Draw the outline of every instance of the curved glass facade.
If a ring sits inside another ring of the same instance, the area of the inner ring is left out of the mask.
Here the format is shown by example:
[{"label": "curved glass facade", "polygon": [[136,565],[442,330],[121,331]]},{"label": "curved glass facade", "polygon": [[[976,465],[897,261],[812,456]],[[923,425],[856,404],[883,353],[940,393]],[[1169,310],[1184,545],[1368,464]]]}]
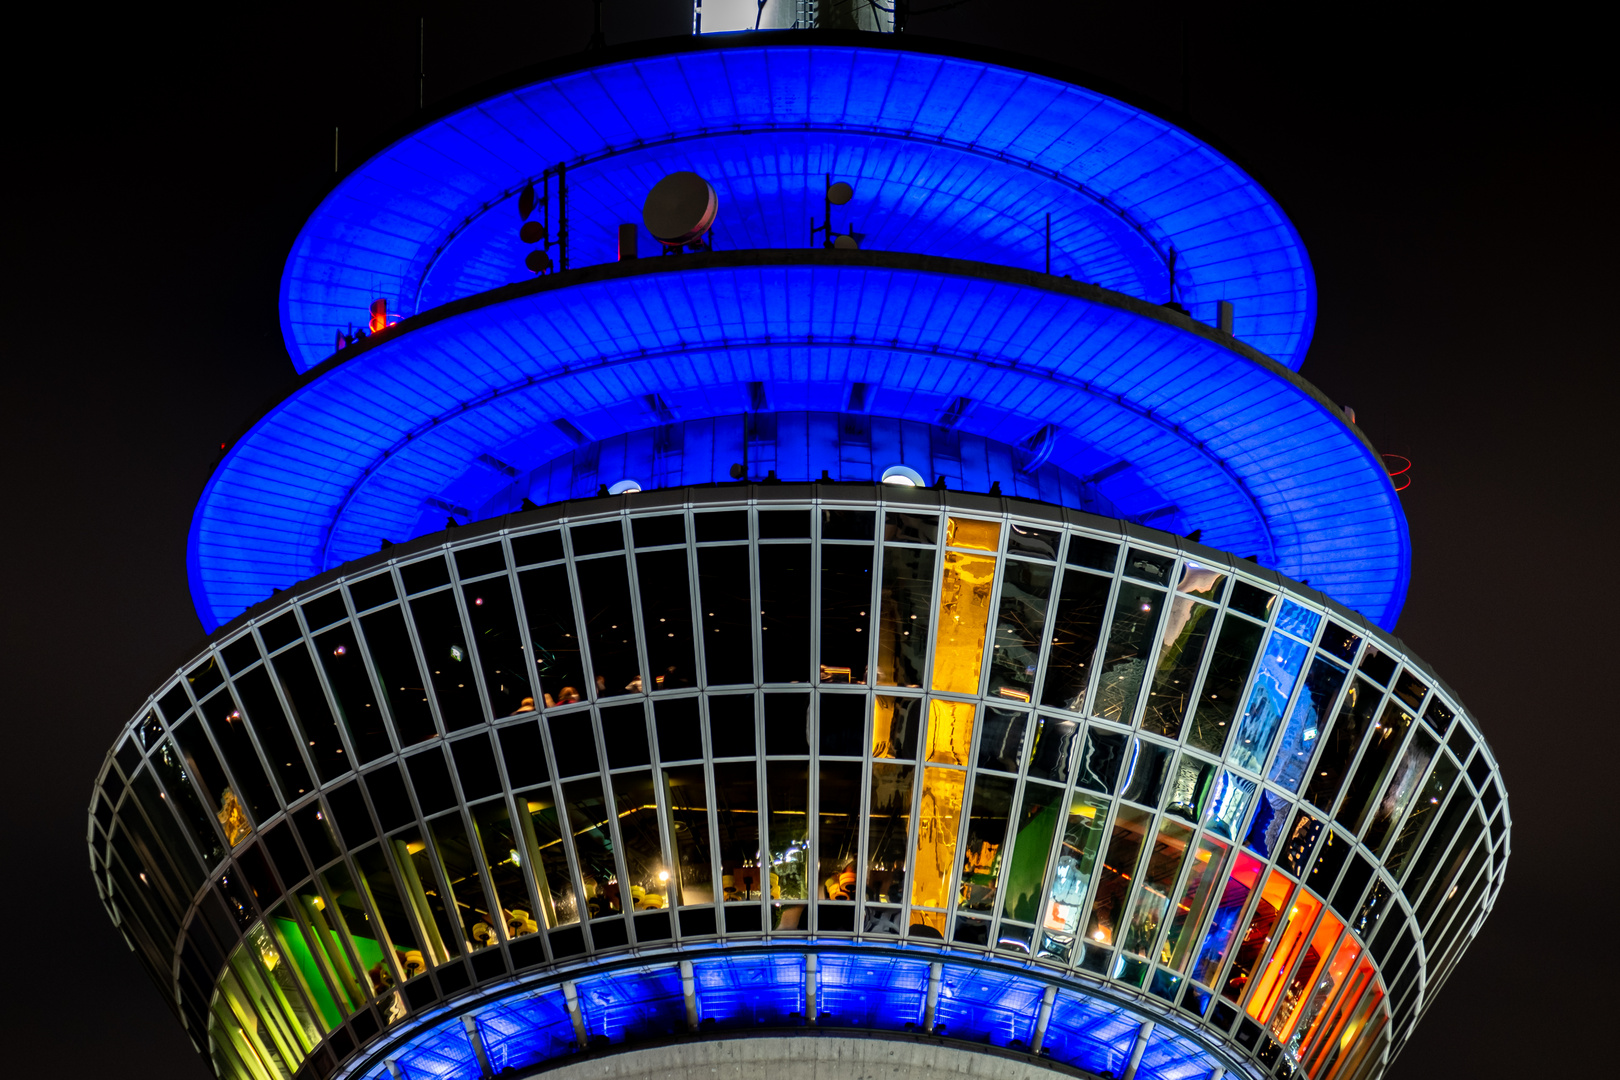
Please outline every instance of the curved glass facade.
[{"label": "curved glass facade", "polygon": [[1491,752],[1452,695],[1394,641],[1315,591],[1170,535],[1025,500],[837,483],[689,488],[572,502],[440,534],[347,565],[231,622],[131,720],[100,781],[91,814],[90,857],[110,912],[224,1077],[360,1075],[461,1076],[542,1062],[598,1041],[741,1023],[933,1029],[1115,1074],[1150,1021],[1140,1076],[1207,1075],[1211,1067],[1321,1079],[1377,1075],[1493,904],[1508,849],[1508,812]]}]

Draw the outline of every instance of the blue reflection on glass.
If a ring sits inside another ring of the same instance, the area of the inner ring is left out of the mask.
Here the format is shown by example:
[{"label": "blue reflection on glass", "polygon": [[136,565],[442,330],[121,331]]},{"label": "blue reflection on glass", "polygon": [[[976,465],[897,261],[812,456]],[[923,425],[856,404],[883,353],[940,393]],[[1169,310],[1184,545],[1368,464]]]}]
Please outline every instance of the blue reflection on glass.
[{"label": "blue reflection on glass", "polygon": [[945,1033],[951,1037],[989,1041],[995,1045],[1006,1045],[1015,1038],[1028,1041],[1044,988],[1042,984],[1027,978],[957,965],[943,965],[941,991],[935,1014],[937,1024],[945,1024]]},{"label": "blue reflection on glass", "polygon": [[1294,705],[1276,758],[1270,769],[1270,780],[1296,793],[1307,771],[1330,709],[1343,684],[1347,672],[1319,654],[1314,660],[1306,677],[1304,689]]},{"label": "blue reflection on glass", "polygon": [[819,957],[817,976],[818,993],[817,1012],[830,1014],[830,1023],[865,1028],[900,1030],[907,1024],[921,1024],[930,969],[926,962],[832,954]]},{"label": "blue reflection on glass", "polygon": [[576,986],[587,1029],[593,1035],[602,1034],[615,1041],[625,1038],[677,1034],[686,1030],[685,1004],[678,968],[662,966],[612,972],[579,980]]},{"label": "blue reflection on glass", "polygon": [[1306,645],[1275,632],[1270,637],[1260,663],[1249,702],[1239,724],[1231,755],[1233,763],[1251,772],[1260,773],[1309,649]]},{"label": "blue reflection on glass", "polygon": [[1108,1073],[1118,1075],[1127,1063],[1140,1023],[1138,1018],[1124,1009],[1068,991],[1057,994],[1042,1048],[1056,1061],[1098,1074]]},{"label": "blue reflection on glass", "polygon": [[412,1041],[405,1051],[395,1057],[407,1077],[476,1078],[482,1074],[463,1024],[458,1019],[445,1023]]},{"label": "blue reflection on glass", "polygon": [[785,1025],[792,1013],[803,1013],[805,980],[804,957],[799,954],[781,955],[749,955],[710,960],[694,960],[694,973],[701,1018],[714,1021],[718,1027],[752,1027],[758,1024]]},{"label": "blue reflection on glass", "polygon": [[1160,1024],[1152,1033],[1136,1074],[1137,1078],[1154,1078],[1158,1080],[1190,1080],[1210,1076],[1220,1061],[1190,1039],[1176,1035]]},{"label": "blue reflection on glass", "polygon": [[1223,771],[1217,783],[1207,819],[1208,831],[1232,841],[1240,834],[1246,812],[1258,786],[1257,782],[1239,777],[1228,771]]},{"label": "blue reflection on glass", "polygon": [[479,1031],[492,1067],[498,1071],[504,1068],[522,1068],[571,1052],[575,1045],[575,1035],[561,990],[552,990],[536,996],[523,996],[507,1000],[479,1012],[476,1017]]},{"label": "blue reflection on glass", "polygon": [[1276,848],[1277,842],[1287,822],[1291,803],[1281,796],[1268,790],[1262,790],[1255,815],[1244,841],[1244,846],[1264,859],[1269,859]]},{"label": "blue reflection on glass", "polygon": [[1308,641],[1312,640],[1321,619],[1320,615],[1307,609],[1293,600],[1285,599],[1277,618],[1276,627]]}]

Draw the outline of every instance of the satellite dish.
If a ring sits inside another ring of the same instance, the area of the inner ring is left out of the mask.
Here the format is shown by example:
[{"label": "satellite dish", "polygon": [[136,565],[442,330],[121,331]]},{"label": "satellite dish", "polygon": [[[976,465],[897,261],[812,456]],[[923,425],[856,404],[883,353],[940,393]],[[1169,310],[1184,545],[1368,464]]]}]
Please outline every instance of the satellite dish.
[{"label": "satellite dish", "polygon": [[551,266],[551,260],[548,254],[542,250],[536,250],[528,253],[525,259],[525,263],[532,273],[538,274],[543,272]]},{"label": "satellite dish", "polygon": [[854,193],[852,186],[845,182],[840,181],[829,185],[826,195],[827,201],[835,205],[844,205],[852,200]]},{"label": "satellite dish", "polygon": [[522,218],[528,218],[535,208],[536,202],[536,195],[534,185],[531,180],[519,195],[518,208]]},{"label": "satellite dish", "polygon": [[539,221],[527,221],[521,226],[519,236],[521,241],[526,244],[535,244],[546,238],[546,227]]},{"label": "satellite dish", "polygon": [[714,223],[718,209],[717,195],[711,185],[696,173],[683,171],[667,175],[652,188],[645,201],[643,211],[644,224],[652,236],[668,247],[681,247],[701,237]]}]

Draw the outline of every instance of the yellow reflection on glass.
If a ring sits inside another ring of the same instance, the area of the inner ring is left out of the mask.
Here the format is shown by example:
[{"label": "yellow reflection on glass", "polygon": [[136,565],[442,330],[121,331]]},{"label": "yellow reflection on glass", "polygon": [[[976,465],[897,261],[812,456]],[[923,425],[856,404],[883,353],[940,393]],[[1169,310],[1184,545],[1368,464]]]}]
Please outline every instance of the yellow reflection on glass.
[{"label": "yellow reflection on glass", "polygon": [[938,932],[940,936],[944,937],[946,913],[942,911],[929,911],[913,909],[911,913],[911,924],[914,930],[919,925],[926,926]]},{"label": "yellow reflection on glass", "polygon": [[947,518],[947,546],[994,552],[999,549],[1000,523],[952,517]]},{"label": "yellow reflection on glass", "polygon": [[927,739],[927,760],[934,763],[968,765],[974,726],[975,704],[937,700],[930,700]]},{"label": "yellow reflection on glass", "polygon": [[915,698],[903,698],[879,695],[874,699],[872,753],[875,758],[915,759],[917,751],[922,721],[922,700]]},{"label": "yellow reflection on glass", "polygon": [[949,900],[950,882],[955,868],[958,829],[961,818],[966,772],[930,766],[924,770],[924,783],[919,810],[911,903],[926,907],[945,908]]},{"label": "yellow reflection on glass", "polygon": [[996,559],[989,557],[947,552],[943,566],[931,686],[934,691],[977,693],[992,598]]}]

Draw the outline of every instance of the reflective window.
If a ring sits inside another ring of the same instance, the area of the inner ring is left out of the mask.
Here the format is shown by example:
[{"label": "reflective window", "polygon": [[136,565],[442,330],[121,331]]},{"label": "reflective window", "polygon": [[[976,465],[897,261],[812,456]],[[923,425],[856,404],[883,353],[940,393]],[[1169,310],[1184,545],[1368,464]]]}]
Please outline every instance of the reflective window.
[{"label": "reflective window", "polygon": [[969,764],[977,706],[969,703],[932,699],[929,703],[925,759],[929,762],[956,765]]},{"label": "reflective window", "polygon": [[1208,831],[1233,841],[1240,836],[1249,805],[1254,799],[1258,784],[1254,781],[1236,775],[1229,771],[1223,771],[1215,785],[1214,794],[1205,817],[1205,823]]},{"label": "reflective window", "polygon": [[359,644],[352,623],[343,623],[319,635],[315,642],[316,654],[326,675],[341,720],[361,764],[367,764],[393,751],[382,711],[377,705],[371,678],[366,669],[365,655]]},{"label": "reflective window", "polygon": [[967,554],[953,551],[946,553],[942,571],[931,684],[932,690],[969,694],[978,693],[997,560],[993,556]]},{"label": "reflective window", "polygon": [[[742,548],[700,548],[697,553],[702,614],[703,644],[708,681],[711,685],[753,683],[753,606],[748,576],[738,573],[739,559],[747,559],[747,550]],[[700,524],[705,517],[720,515],[697,515]]]},{"label": "reflective window", "polygon": [[1342,668],[1318,656],[1311,664],[1306,675],[1304,687],[1291,710],[1278,751],[1270,770],[1270,780],[1296,793],[1309,768],[1311,758],[1346,675]]},{"label": "reflective window", "polygon": [[[375,845],[358,851],[354,858],[366,896],[380,920],[385,942],[400,959],[400,967],[406,980],[425,970],[427,963],[418,920],[428,913],[418,911],[407,890],[402,889],[390,868],[382,845]],[[387,967],[372,978],[373,985],[378,984]]]},{"label": "reflective window", "polygon": [[959,907],[966,910],[993,912],[1002,868],[1002,858],[1012,806],[1015,781],[1010,778],[979,775],[975,780],[963,857],[962,880]]},{"label": "reflective window", "polygon": [[1101,666],[1096,696],[1091,711],[1095,715],[1122,723],[1131,723],[1150,658],[1155,651],[1151,647],[1164,599],[1163,591],[1129,583],[1120,585]]},{"label": "reflective window", "polygon": [[866,892],[868,901],[899,903],[904,897],[913,783],[915,766],[876,761],[873,765],[869,802]]},{"label": "reflective window", "polygon": [[1375,645],[1369,644],[1358,666],[1358,674],[1363,675],[1386,687],[1395,671],[1396,661],[1394,657],[1381,650]]},{"label": "reflective window", "polygon": [[[1063,574],[1053,620],[1052,638],[1041,696],[1041,704],[1076,711],[1082,709],[1101,632],[1104,610],[1111,583],[1109,579],[1067,568]],[[1083,538],[1070,537],[1072,563],[1075,541]]]},{"label": "reflective window", "polygon": [[613,792],[618,829],[622,840],[630,903],[633,911],[662,910],[669,906],[670,874],[663,852],[659,826],[659,815],[652,774],[649,770],[639,769],[631,772],[614,774],[610,781]]},{"label": "reflective window", "polygon": [[1231,760],[1239,767],[1254,773],[1262,771],[1309,648],[1293,639],[1274,632],[1270,636],[1256,672],[1248,703],[1238,724],[1237,735],[1232,745]]},{"label": "reflective window", "polygon": [[549,786],[543,786],[517,796],[517,822],[536,871],[541,919],[546,928],[551,929],[580,922],[580,912],[563,842],[561,821]]},{"label": "reflective window", "polygon": [[587,684],[584,674],[578,633],[566,569],[560,565],[522,572],[519,576],[520,593],[534,653],[534,664],[546,706],[570,704],[585,698]]},{"label": "reflective window", "polygon": [[1232,609],[1261,620],[1265,620],[1277,598],[1275,595],[1248,582],[1239,579],[1234,581],[1229,605]]},{"label": "reflective window", "polygon": [[[886,511],[884,515],[884,540],[890,542],[934,545],[938,539],[939,519],[936,515],[913,514]],[[827,535],[824,524],[824,537]]]},{"label": "reflective window", "polygon": [[1244,846],[1264,859],[1268,859],[1277,848],[1293,804],[1270,790],[1262,790],[1256,806],[1256,811],[1244,839]]},{"label": "reflective window", "polygon": [[671,836],[678,867],[674,899],[683,906],[714,903],[708,795],[703,765],[678,766],[664,769],[662,774],[670,821]]},{"label": "reflective window", "polygon": [[[809,774],[805,761],[773,761],[766,764],[766,787],[770,896],[772,900],[803,900],[809,898]],[[781,926],[780,908],[773,908],[773,928]]]},{"label": "reflective window", "polygon": [[1185,973],[1198,940],[1195,931],[1203,922],[1205,915],[1220,897],[1217,887],[1224,879],[1226,862],[1230,849],[1228,845],[1207,835],[1200,839],[1186,872],[1177,902],[1170,910],[1170,923],[1159,958],[1178,972]]},{"label": "reflective window", "polygon": [[1148,833],[1153,814],[1149,811],[1121,806],[1114,821],[1100,871],[1097,875],[1098,884],[1086,930],[1087,942],[1112,947],[1118,934],[1123,931],[1124,907]]},{"label": "reflective window", "polygon": [[1066,782],[1080,747],[1080,721],[1073,719],[1042,715],[1037,721],[1034,745],[1031,752],[1028,773],[1030,777]]},{"label": "reflective window", "polygon": [[1393,700],[1388,703],[1374,729],[1351,781],[1347,787],[1336,819],[1353,833],[1358,832],[1367,819],[1378,795],[1394,767],[1400,749],[1414,717]]},{"label": "reflective window", "polygon": [[1080,931],[1080,915],[1095,869],[1109,803],[1076,791],[1071,797],[1066,825],[1053,870],[1049,894],[1050,901],[1042,923],[1041,956],[1067,962],[1072,959],[1074,942]]},{"label": "reflective window", "polygon": [[1292,826],[1277,857],[1279,866],[1297,878],[1302,878],[1318,839],[1323,829],[1323,822],[1301,809],[1296,812]]},{"label": "reflective window", "polygon": [[977,762],[978,768],[1017,773],[1022,759],[1025,733],[1028,723],[1028,715],[1014,710],[987,708],[984,712]]},{"label": "reflective window", "polygon": [[1343,983],[1346,976],[1353,970],[1360,955],[1360,948],[1354,938],[1346,936],[1324,968],[1316,984],[1307,987],[1301,1005],[1293,1011],[1284,1027],[1284,1035],[1277,1036],[1291,1054],[1299,1055],[1301,1050],[1318,1032],[1318,1026],[1334,994]]},{"label": "reflective window", "polygon": [[987,694],[1005,697],[1026,703],[1031,700],[1036,676],[1048,602],[1056,567],[1010,559],[1005,566],[996,621]]},{"label": "reflective window", "polygon": [[1030,782],[1025,785],[1021,807],[1015,822],[1012,857],[1004,875],[1003,900],[1003,916],[1028,923],[1038,920],[1041,893],[1047,879],[1052,842],[1064,815],[1063,789],[1052,785]]},{"label": "reflective window", "polygon": [[[949,902],[950,885],[957,868],[957,844],[963,809],[966,774],[963,770],[929,766],[923,770],[923,783],[917,818],[917,836],[911,895],[911,905],[943,910]],[[922,919],[915,913],[912,918],[943,932],[943,915],[936,920]]]},{"label": "reflective window", "polygon": [[1287,902],[1293,890],[1293,883],[1282,873],[1273,871],[1269,876],[1240,939],[1221,991],[1222,996],[1234,1002],[1239,1001],[1248,987],[1255,967],[1261,960],[1274,930],[1284,918],[1287,908]]},{"label": "reflective window", "polygon": [[878,612],[877,685],[921,686],[926,665],[936,553],[932,550],[888,546],[884,548]]},{"label": "reflective window", "polygon": [[406,629],[403,614],[399,607],[391,607],[362,617],[361,621],[371,659],[376,667],[383,699],[393,720],[396,733],[402,746],[411,746],[437,735],[423,679]]},{"label": "reflective window", "polygon": [[1198,983],[1212,984],[1219,973],[1234,940],[1238,921],[1264,870],[1264,861],[1255,858],[1246,852],[1238,852],[1232,873],[1220,895],[1210,924],[1190,975]]},{"label": "reflective window", "polygon": [[1384,862],[1390,874],[1398,880],[1412,852],[1421,842],[1440,814],[1440,809],[1455,782],[1459,772],[1456,762],[1447,754],[1441,754],[1413,800],[1411,811],[1390,846]]},{"label": "reflective window", "polygon": [[[504,575],[462,587],[462,596],[472,632],[479,669],[483,677],[490,715],[496,718],[532,712],[538,707],[533,675],[518,629],[518,618],[510,582]],[[489,545],[498,553],[499,545]]]},{"label": "reflective window", "polygon": [[759,546],[760,625],[763,682],[808,682],[811,645],[810,620],[812,547],[807,544],[772,544]]},{"label": "reflective window", "polygon": [[[199,707],[235,781],[234,800],[247,809],[253,819],[262,821],[279,810],[272,789],[263,768],[247,724],[227,693],[219,693]],[[222,813],[226,810],[226,798],[221,795]],[[237,826],[227,825],[227,833]]]},{"label": "reflective window", "polygon": [[1122,798],[1150,806],[1157,806],[1169,772],[1174,753],[1173,749],[1140,739],[1132,739],[1131,756],[1120,784]]},{"label": "reflective window", "polygon": [[1190,568],[1173,600],[1161,630],[1155,673],[1142,720],[1142,729],[1174,739],[1178,737],[1187,712],[1210,632],[1214,625],[1216,609],[1209,605],[1197,603],[1180,593],[1186,591],[1189,584],[1201,581]]},{"label": "reflective window", "polygon": [[[274,662],[275,673],[290,710],[294,724],[313,761],[323,783],[329,783],[350,771],[351,765],[334,717],[308,651],[301,646],[280,653]],[[380,730],[381,718],[373,715],[371,719]],[[251,715],[252,707],[243,697]]]},{"label": "reflective window", "polygon": [[1234,618],[1229,615],[1222,620],[1186,736],[1188,745],[1218,755],[1224,750],[1232,721],[1238,707],[1264,633],[1262,628],[1241,618]]},{"label": "reflective window", "polygon": [[1124,733],[1111,732],[1092,725],[1087,731],[1076,783],[1080,787],[1113,795],[1118,776],[1126,756],[1127,737]]},{"label": "reflective window", "polygon": [[505,916],[491,902],[486,890],[482,853],[475,848],[473,838],[468,835],[460,814],[454,812],[431,821],[430,826],[443,877],[449,888],[455,911],[459,914],[468,951],[473,951],[497,944],[505,927]]},{"label": "reflective window", "polygon": [[[300,740],[291,727],[265,667],[260,666],[237,678],[233,685],[241,702],[246,724],[251,726],[270,764],[270,775],[279,787],[284,803],[290,803],[315,787],[300,749]],[[242,717],[238,717],[232,727],[243,727]],[[321,701],[324,712],[324,695]]]},{"label": "reflective window", "polygon": [[1318,807],[1330,810],[1335,803],[1342,783],[1363,738],[1371,728],[1383,695],[1364,680],[1357,678],[1346,692],[1337,717],[1329,731],[1304,793],[1306,799]]},{"label": "reflective window", "polygon": [[1153,956],[1160,930],[1169,914],[1170,898],[1192,836],[1192,829],[1167,818],[1162,822],[1155,842],[1151,848],[1126,925],[1121,947],[1126,951],[1144,957]]},{"label": "reflective window", "polygon": [[872,738],[872,755],[876,758],[916,759],[921,743],[923,708],[922,699],[891,697],[880,695],[874,698],[874,714]]},{"label": "reflective window", "polygon": [[[1286,910],[1280,913],[1280,927],[1273,932],[1276,940],[1271,956],[1255,980],[1255,987],[1247,1002],[1246,1011],[1262,1024],[1268,1022],[1287,988],[1286,975],[1309,946],[1311,928],[1323,905],[1307,890],[1299,889]],[[1332,938],[1337,939],[1338,928],[1335,922]]]},{"label": "reflective window", "polygon": [[1126,576],[1161,585],[1168,585],[1170,573],[1174,563],[1174,557],[1150,552],[1135,548],[1129,548],[1127,552],[1124,572]]},{"label": "reflective window", "polygon": [[696,685],[697,677],[694,657],[690,584],[686,549],[638,553],[635,559],[648,665],[652,675],[650,690],[673,690]]},{"label": "reflective window", "polygon": [[1390,776],[1383,793],[1375,807],[1363,838],[1363,844],[1376,853],[1381,853],[1385,842],[1391,837],[1394,825],[1411,805],[1417,795],[1438,747],[1438,742],[1426,730],[1418,729]]},{"label": "reflective window", "polygon": [[829,545],[821,548],[819,681],[824,684],[864,684],[868,682],[868,673],[873,582],[873,548],[866,545]]},{"label": "reflective window", "polygon": [[1170,781],[1166,807],[1167,812],[1194,823],[1198,822],[1206,806],[1219,770],[1212,764],[1185,754],[1178,763]]},{"label": "reflective window", "polygon": [[856,866],[858,859],[862,767],[858,762],[822,762],[817,782],[820,853],[818,858],[817,873],[821,899],[852,901],[858,899]]},{"label": "reflective window", "polygon": [[193,788],[191,773],[184,758],[172,739],[165,739],[152,759],[152,768],[168,793],[168,799],[181,822],[188,830],[198,851],[209,868],[216,866],[225,852],[219,829],[222,824]]},{"label": "reflective window", "polygon": [[715,764],[714,768],[716,813],[718,830],[723,900],[759,900],[763,883],[759,864],[761,856],[758,789],[754,761]]},{"label": "reflective window", "polygon": [[580,589],[585,639],[589,645],[591,666],[594,673],[595,696],[604,697],[643,692],[643,674],[638,656],[634,619],[625,559],[620,555],[580,564],[577,575]]},{"label": "reflective window", "polygon": [[587,777],[562,784],[563,796],[584,892],[584,901],[589,917],[596,918],[623,911],[619,879],[609,821],[610,813],[599,777]]},{"label": "reflective window", "polygon": [[1058,547],[1061,542],[1063,534],[1059,529],[1032,526],[1025,524],[1011,523],[1008,533],[1008,553],[1053,561],[1057,558]]}]

